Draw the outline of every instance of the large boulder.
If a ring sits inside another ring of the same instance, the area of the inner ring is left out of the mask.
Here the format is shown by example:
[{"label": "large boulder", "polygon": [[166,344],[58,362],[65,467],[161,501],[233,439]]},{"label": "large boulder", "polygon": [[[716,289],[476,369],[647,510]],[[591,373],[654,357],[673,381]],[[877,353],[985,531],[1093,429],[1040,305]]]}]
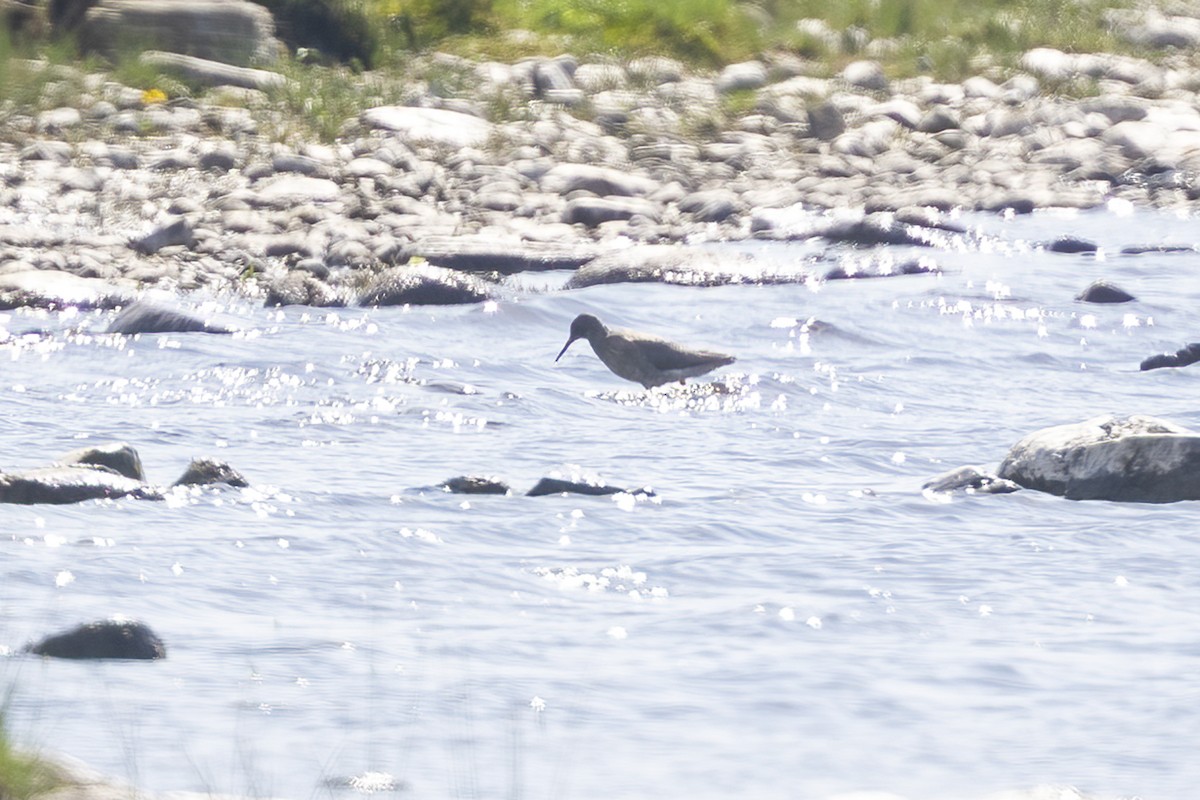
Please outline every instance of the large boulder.
[{"label": "large boulder", "polygon": [[79,28],[80,43],[85,49],[113,56],[129,48],[148,49],[172,52],[244,67],[273,63],[283,46],[275,37],[274,19],[265,7],[246,0],[102,0],[85,14]]},{"label": "large boulder", "polygon": [[27,652],[48,657],[71,659],[111,659],[154,660],[166,657],[166,648],[161,639],[144,623],[118,618],[84,624],[63,633],[51,636],[27,647]]},{"label": "large boulder", "polygon": [[141,482],[146,482],[146,476],[138,452],[129,443],[118,442],[79,448],[66,454],[59,459],[59,463],[65,466],[83,465],[104,467],[125,477]]},{"label": "large boulder", "polygon": [[1029,488],[1076,500],[1099,499],[1115,501],[1161,503],[1200,499],[1200,434],[1160,419],[1137,415],[1121,418],[1109,415],[1095,418],[1083,422],[1052,427],[1030,434],[1013,446],[998,470],[999,477]]},{"label": "large boulder", "polygon": [[0,503],[23,504],[68,504],[97,499],[113,499],[128,496],[146,499],[160,499],[161,493],[141,481],[120,474],[106,467],[84,464],[47,467],[16,473],[0,473]]}]

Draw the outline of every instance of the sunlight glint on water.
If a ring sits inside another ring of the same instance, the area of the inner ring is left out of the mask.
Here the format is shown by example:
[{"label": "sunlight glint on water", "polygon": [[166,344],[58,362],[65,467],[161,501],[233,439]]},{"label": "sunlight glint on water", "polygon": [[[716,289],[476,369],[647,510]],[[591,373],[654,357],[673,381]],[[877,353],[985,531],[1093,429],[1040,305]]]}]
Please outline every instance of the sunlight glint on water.
[{"label": "sunlight glint on water", "polygon": [[[365,794],[429,798],[818,798],[874,789],[912,799],[1065,796],[1187,798],[1199,781],[1195,676],[1200,670],[1200,545],[1194,503],[1152,508],[1071,502],[1027,493],[993,497],[921,493],[926,479],[964,464],[995,465],[1014,441],[1034,429],[1106,413],[1146,413],[1198,428],[1200,368],[1139,373],[1140,359],[1196,339],[1200,326],[1200,281],[1190,255],[1120,256],[1123,245],[1194,242],[1194,221],[1163,214],[1038,215],[1006,221],[983,217],[980,249],[893,253],[935,260],[943,274],[793,286],[678,287],[627,283],[571,292],[527,291],[477,307],[427,309],[264,309],[225,298],[189,298],[247,329],[239,336],[104,336],[105,314],[14,311],[0,315],[3,470],[29,469],[81,445],[119,439],[134,444],[153,483],[171,484],[194,455],[225,459],[250,479],[249,490],[171,489],[163,502],[121,500],[75,506],[1,507],[0,649],[15,735],[147,787],[300,798]],[[584,345],[553,362],[574,316],[587,310],[612,323],[735,354],[738,362],[706,378],[647,392],[613,377]],[[44,662],[18,653],[25,643],[76,623],[115,614],[146,620],[166,641],[170,657],[157,664]],[[524,496],[546,476],[627,488],[615,496]],[[1131,306],[1084,306],[1072,298],[1096,277],[1111,280],[1140,298]],[[439,484],[459,474],[494,477],[512,487],[509,495],[450,495]],[[1068,233],[1100,242],[1106,258],[1046,253],[1030,245]],[[789,244],[732,245],[787,264]]]}]

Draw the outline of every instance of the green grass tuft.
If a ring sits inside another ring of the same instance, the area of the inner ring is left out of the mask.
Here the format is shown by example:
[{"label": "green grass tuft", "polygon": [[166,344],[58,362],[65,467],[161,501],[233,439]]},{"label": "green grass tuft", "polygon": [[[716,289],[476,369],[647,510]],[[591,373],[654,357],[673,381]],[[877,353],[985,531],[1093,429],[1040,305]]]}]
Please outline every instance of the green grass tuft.
[{"label": "green grass tuft", "polygon": [[6,723],[7,717],[7,709],[11,700],[11,690],[0,705],[0,800],[29,800],[54,789],[61,785],[61,780],[52,767],[32,756],[18,750],[11,740]]}]

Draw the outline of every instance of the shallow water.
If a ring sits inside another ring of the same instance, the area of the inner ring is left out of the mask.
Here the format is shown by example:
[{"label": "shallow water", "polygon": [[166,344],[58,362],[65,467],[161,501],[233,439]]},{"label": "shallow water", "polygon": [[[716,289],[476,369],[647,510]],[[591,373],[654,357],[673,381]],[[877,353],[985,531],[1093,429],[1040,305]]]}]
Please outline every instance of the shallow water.
[{"label": "shallow water", "polygon": [[[1124,245],[1195,243],[1195,219],[1116,208],[1099,213],[960,218],[980,232],[928,253],[893,247],[889,257],[931,256],[943,274],[795,285],[706,288],[629,284],[560,292],[565,274],[522,275],[496,304],[440,309],[265,310],[239,300],[185,298],[184,307],[242,327],[240,335],[102,336],[109,315],[7,314],[0,323],[15,339],[0,346],[0,467],[31,468],[81,444],[125,440],[137,447],[152,481],[170,483],[194,456],[222,457],[243,472],[254,487],[63,507],[1,507],[0,679],[12,692],[9,723],[18,737],[144,786],[297,798],[352,795],[347,783],[409,798],[817,798],[872,788],[924,800],[1069,784],[1094,797],[1187,798],[1199,781],[1200,533],[1195,503],[1147,506],[1071,502],[1030,492],[1004,496],[923,497],[921,483],[960,464],[995,465],[1024,433],[1105,413],[1145,413],[1200,428],[1200,368],[1138,372],[1140,359],[1196,339],[1200,330],[1200,255],[1119,255]],[[647,392],[613,377],[581,342],[555,363],[572,317],[587,310],[608,322],[735,354],[739,362],[709,380]],[[17,655],[22,644],[79,622],[118,614],[144,619],[166,640],[170,657],[157,663],[70,663]],[[655,497],[521,497],[542,475],[592,475],[629,488],[653,486]],[[810,243],[722,246],[785,266],[866,255]],[[429,488],[458,474],[493,474],[514,486],[513,497],[467,497]],[[1102,276],[1140,298],[1124,306],[1083,306],[1072,297]],[[1100,242],[1100,256],[1049,254],[1033,246],[1066,232]]]}]

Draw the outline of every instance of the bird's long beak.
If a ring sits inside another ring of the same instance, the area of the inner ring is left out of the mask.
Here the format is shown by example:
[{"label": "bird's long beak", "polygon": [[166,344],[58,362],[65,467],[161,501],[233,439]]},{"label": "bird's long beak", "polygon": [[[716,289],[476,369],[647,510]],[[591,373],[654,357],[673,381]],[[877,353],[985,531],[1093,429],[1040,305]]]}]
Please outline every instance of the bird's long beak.
[{"label": "bird's long beak", "polygon": [[556,363],[567,350],[573,342],[577,340],[576,338],[570,338],[566,343],[558,355],[555,359]]}]

